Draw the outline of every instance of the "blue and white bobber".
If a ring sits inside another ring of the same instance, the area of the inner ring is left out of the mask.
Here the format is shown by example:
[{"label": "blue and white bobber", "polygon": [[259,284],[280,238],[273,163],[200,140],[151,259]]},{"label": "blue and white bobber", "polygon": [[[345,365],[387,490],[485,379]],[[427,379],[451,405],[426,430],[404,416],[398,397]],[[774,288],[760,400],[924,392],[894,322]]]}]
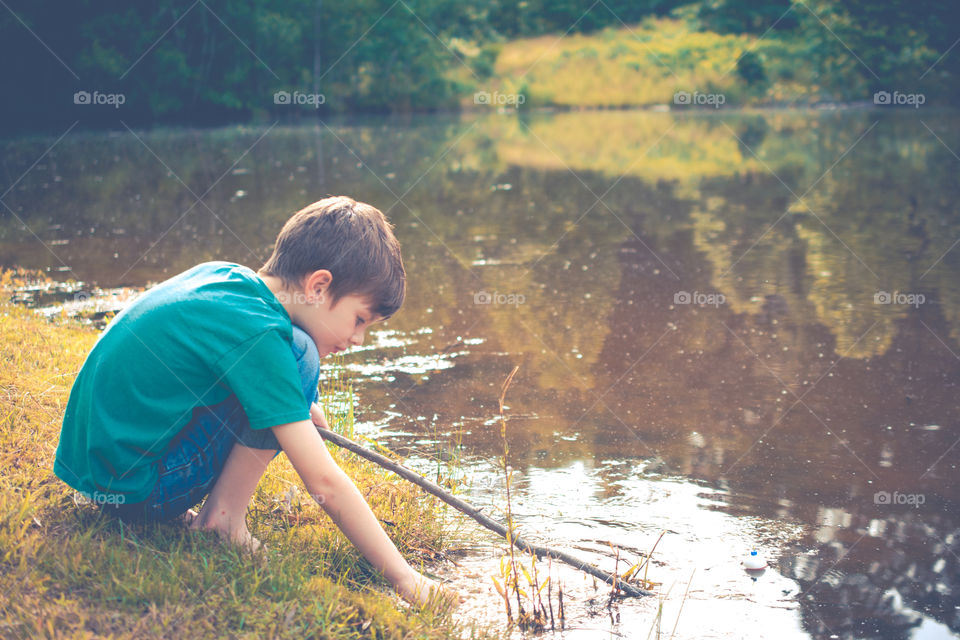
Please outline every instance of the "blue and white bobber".
[{"label": "blue and white bobber", "polygon": [[765,569],[767,566],[767,562],[760,556],[756,550],[753,550],[743,561],[744,568],[750,571],[757,571]]}]

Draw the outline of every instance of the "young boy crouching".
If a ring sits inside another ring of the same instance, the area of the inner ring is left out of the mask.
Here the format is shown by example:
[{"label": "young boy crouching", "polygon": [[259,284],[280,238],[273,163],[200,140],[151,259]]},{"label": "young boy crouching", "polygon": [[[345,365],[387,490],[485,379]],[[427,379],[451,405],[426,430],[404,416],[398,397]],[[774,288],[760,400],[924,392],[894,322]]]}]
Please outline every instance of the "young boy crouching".
[{"label": "young boy crouching", "polygon": [[[128,521],[168,521],[179,517],[195,529],[209,529],[255,550],[260,544],[247,530],[245,518],[249,501],[270,460],[283,450],[312,496],[365,557],[409,602],[424,602],[439,594],[452,601],[452,594],[407,564],[350,478],[336,465],[314,425],[327,427],[318,399],[319,358],[361,344],[367,327],[394,314],[404,301],[405,275],[399,245],[383,213],[371,206],[342,196],[323,199],[296,213],[282,228],[272,255],[259,271],[228,262],[203,263],[148,290],[112,320],[88,356],[72,387],[53,468],[57,476],[76,490],[96,497],[100,509]],[[207,496],[199,515],[189,508]]]}]

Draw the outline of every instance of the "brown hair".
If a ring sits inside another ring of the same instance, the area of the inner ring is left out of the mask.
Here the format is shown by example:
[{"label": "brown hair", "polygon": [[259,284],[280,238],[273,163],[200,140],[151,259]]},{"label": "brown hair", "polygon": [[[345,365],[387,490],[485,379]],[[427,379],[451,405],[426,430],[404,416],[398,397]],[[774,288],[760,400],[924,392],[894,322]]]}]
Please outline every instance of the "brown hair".
[{"label": "brown hair", "polygon": [[296,213],[285,223],[279,234],[272,254],[261,270],[264,274],[280,278],[288,288],[300,285],[304,276],[320,269],[329,270],[333,277],[329,291],[334,306],[343,295],[360,295],[369,298],[372,312],[384,318],[393,315],[402,305],[405,294],[405,273],[398,242],[392,231],[392,226],[380,210],[345,196],[334,196],[315,202]]}]

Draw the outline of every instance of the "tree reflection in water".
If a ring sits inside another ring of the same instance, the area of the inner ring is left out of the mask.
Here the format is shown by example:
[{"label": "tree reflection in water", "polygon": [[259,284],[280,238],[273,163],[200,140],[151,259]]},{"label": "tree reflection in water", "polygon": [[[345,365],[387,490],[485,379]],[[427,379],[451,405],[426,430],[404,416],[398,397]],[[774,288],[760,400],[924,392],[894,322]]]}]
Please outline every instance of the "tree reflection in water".
[{"label": "tree reflection in water", "polygon": [[[580,460],[625,462],[727,491],[723,508],[729,513],[802,523],[808,534],[785,549],[777,570],[799,582],[802,621],[810,636],[910,638],[921,624],[960,632],[960,523],[956,467],[960,458],[957,385],[960,380],[960,247],[960,196],[957,115],[854,111],[687,114],[616,112],[374,122],[313,128],[277,127],[257,143],[261,130],[158,131],[142,138],[197,195],[214,185],[201,205],[134,137],[79,133],[63,140],[4,200],[31,229],[0,213],[0,246],[4,264],[57,269],[63,259],[71,275],[99,285],[145,285],[206,259],[229,259],[256,266],[288,213],[328,193],[347,193],[382,206],[397,226],[409,272],[409,302],[386,328],[404,340],[385,348],[360,386],[368,417],[394,416],[394,428],[421,433],[462,425],[467,455],[494,458],[498,444],[482,424],[496,413],[495,389],[514,363],[522,367],[511,392],[514,461],[519,471],[558,469]],[[7,141],[1,170],[10,184],[47,148],[48,140]],[[402,355],[444,359],[446,365],[401,371],[388,365]],[[877,492],[924,496],[920,505],[876,503]],[[678,303],[679,292],[724,296],[720,305]],[[882,292],[924,296],[916,305],[876,302]],[[477,292],[512,295],[513,304],[476,304]],[[38,251],[35,232],[57,255]],[[622,486],[611,480],[604,497],[616,496]]]}]

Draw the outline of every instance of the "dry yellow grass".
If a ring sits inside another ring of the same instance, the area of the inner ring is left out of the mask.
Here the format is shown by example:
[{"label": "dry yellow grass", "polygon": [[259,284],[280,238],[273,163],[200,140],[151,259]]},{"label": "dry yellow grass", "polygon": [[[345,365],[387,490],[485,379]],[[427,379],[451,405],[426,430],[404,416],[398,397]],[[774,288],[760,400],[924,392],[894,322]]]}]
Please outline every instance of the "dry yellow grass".
[{"label": "dry yellow grass", "polygon": [[[276,457],[256,493],[248,520],[252,533],[268,544],[269,552],[252,557],[212,537],[169,524],[131,527],[100,515],[92,505],[77,503],[72,490],[53,475],[52,467],[63,411],[74,377],[97,336],[96,330],[66,319],[51,323],[26,308],[8,303],[11,272],[5,272],[0,283],[0,481],[0,637],[114,637],[119,638],[206,637],[455,638],[464,633],[449,614],[401,606],[386,584],[307,495],[285,456]],[[447,544],[439,503],[370,464],[340,450],[332,452],[354,480],[405,556],[417,566]]]},{"label": "dry yellow grass", "polygon": [[737,73],[737,60],[747,52],[769,60],[777,68],[789,57],[784,43],[777,40],[700,31],[689,21],[670,18],[649,18],[639,25],[610,28],[594,34],[559,34],[511,40],[500,47],[492,77],[486,90],[509,94],[522,93],[526,98],[525,105],[552,105],[571,108],[638,107],[672,103],[677,91],[723,94],[726,106],[749,104],[759,101],[792,101],[809,96],[815,87],[805,78],[770,78],[775,81],[768,87],[749,87]]}]

